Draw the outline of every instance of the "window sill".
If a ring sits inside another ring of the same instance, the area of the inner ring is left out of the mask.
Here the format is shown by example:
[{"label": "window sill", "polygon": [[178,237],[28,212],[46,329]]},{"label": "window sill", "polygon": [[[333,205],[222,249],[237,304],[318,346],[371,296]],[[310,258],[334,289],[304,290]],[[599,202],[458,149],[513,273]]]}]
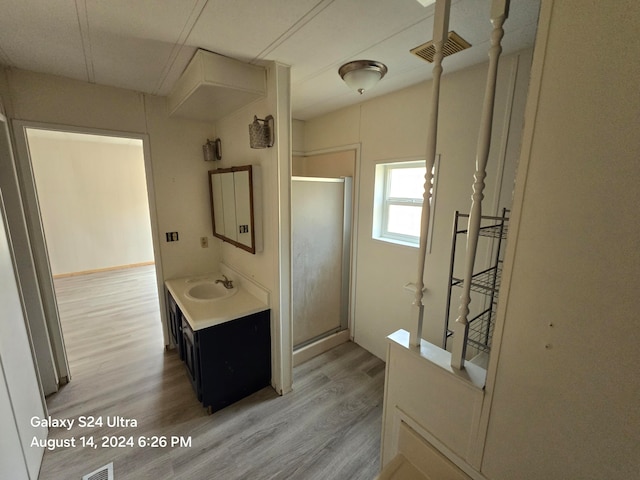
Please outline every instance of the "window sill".
[{"label": "window sill", "polygon": [[415,248],[417,249],[419,248],[419,244],[392,238],[376,236],[373,236],[372,239],[381,242],[397,245]]}]

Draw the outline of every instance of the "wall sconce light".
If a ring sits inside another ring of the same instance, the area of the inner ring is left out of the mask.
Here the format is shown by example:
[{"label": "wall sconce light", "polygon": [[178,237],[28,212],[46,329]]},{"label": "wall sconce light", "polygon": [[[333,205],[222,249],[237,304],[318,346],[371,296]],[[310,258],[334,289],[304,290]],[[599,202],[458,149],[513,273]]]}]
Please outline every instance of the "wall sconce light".
[{"label": "wall sconce light", "polygon": [[217,138],[213,140],[206,139],[208,140],[203,146],[203,155],[205,161],[210,161],[221,160],[222,156],[221,147],[221,138]]},{"label": "wall sconce light", "polygon": [[274,146],[274,116],[269,115],[264,119],[259,119],[254,115],[254,121],[249,125],[250,147],[254,149],[260,149]]},{"label": "wall sconce light", "polygon": [[380,80],[384,77],[388,70],[386,66],[380,62],[369,60],[357,60],[345,64],[340,67],[338,72],[340,76],[347,85],[361,94],[373,87]]}]

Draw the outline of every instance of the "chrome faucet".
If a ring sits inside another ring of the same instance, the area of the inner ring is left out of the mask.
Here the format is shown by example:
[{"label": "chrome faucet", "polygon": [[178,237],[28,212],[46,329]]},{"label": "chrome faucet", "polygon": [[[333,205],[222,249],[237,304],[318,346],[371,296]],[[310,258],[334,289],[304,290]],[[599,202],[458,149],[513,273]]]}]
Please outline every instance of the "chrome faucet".
[{"label": "chrome faucet", "polygon": [[225,288],[228,289],[232,289],[233,287],[233,281],[228,279],[225,275],[222,275],[223,279],[219,279],[215,281],[216,284],[221,283],[222,283]]}]

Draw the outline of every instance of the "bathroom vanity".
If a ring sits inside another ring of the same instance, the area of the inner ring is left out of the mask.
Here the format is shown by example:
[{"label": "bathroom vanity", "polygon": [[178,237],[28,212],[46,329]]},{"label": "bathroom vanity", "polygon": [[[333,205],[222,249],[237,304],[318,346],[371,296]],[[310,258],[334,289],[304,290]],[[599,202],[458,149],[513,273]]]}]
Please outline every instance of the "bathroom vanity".
[{"label": "bathroom vanity", "polygon": [[271,358],[270,313],[268,305],[268,295],[246,281],[234,280],[234,288],[225,290],[222,282],[214,283],[223,277],[221,273],[203,276],[168,280],[166,284],[169,316],[169,333],[187,370],[188,375],[198,399],[210,413],[221,409],[269,385],[271,381]]}]

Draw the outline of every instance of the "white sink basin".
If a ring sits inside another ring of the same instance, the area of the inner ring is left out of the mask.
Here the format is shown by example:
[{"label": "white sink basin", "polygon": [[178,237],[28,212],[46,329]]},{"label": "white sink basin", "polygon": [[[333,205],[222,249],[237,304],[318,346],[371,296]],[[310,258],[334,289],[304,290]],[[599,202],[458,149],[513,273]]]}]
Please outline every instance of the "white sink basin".
[{"label": "white sink basin", "polygon": [[222,283],[217,283],[210,281],[206,281],[193,285],[186,291],[185,296],[191,300],[202,301],[216,301],[231,297],[233,295],[237,292],[237,288],[226,289]]}]

